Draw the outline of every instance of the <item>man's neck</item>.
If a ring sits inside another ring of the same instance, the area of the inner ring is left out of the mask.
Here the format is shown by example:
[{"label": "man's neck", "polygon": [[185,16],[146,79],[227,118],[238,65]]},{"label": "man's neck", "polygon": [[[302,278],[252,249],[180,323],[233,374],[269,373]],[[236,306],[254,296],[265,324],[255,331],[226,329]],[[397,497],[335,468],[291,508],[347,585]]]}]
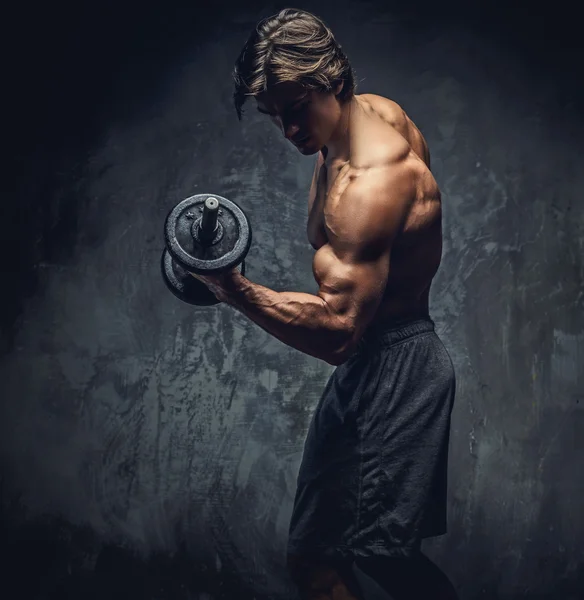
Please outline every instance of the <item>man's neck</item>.
[{"label": "man's neck", "polygon": [[323,156],[327,164],[331,164],[334,162],[348,162],[350,155],[350,133],[351,129],[350,125],[351,117],[353,110],[353,104],[357,101],[354,97],[347,103],[342,105],[341,112],[337,126],[327,144],[322,150]]}]

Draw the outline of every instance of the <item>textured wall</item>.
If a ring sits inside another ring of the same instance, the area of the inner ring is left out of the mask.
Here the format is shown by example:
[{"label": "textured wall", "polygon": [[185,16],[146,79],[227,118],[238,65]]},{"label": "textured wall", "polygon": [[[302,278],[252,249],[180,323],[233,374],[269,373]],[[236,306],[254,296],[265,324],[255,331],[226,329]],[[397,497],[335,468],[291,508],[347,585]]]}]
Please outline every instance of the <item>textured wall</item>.
[{"label": "textured wall", "polygon": [[[314,160],[300,156],[267,120],[249,110],[240,125],[231,104],[230,68],[250,27],[281,4],[225,14],[203,26],[193,10],[147,15],[136,24],[133,12],[75,15],[78,30],[53,51],[53,59],[66,57],[64,69],[44,64],[47,102],[30,102],[29,123],[15,141],[18,176],[3,236],[13,255],[2,259],[14,282],[14,295],[4,299],[3,350],[0,365],[0,457],[2,469],[3,525],[11,552],[11,569],[28,569],[19,598],[95,597],[200,598],[288,597],[292,591],[283,566],[287,530],[304,436],[311,412],[332,368],[283,345],[228,308],[195,309],[179,302],[164,288],[159,272],[163,217],[176,202],[193,193],[212,192],[234,199],[248,212],[255,233],[246,273],[253,280],[278,290],[314,291],[310,249],[305,237],[306,198]],[[455,19],[423,19],[349,2],[333,8],[325,3],[302,4],[326,19],[354,63],[361,91],[387,95],[402,104],[427,137],[444,200],[445,257],[432,293],[432,314],[455,363],[459,382],[451,436],[450,535],[427,544],[428,553],[450,574],[464,598],[575,598],[582,589],[584,518],[581,508],[584,407],[584,216],[579,152],[584,129],[578,89],[540,56]]]}]

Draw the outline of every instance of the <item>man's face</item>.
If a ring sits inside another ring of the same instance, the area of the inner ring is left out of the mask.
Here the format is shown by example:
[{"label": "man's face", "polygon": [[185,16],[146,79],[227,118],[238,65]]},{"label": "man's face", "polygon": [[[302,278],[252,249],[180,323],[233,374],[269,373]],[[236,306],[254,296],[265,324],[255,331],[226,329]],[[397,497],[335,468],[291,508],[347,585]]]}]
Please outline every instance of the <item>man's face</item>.
[{"label": "man's face", "polygon": [[[338,123],[341,113],[340,104],[334,93],[330,93],[308,90],[298,83],[286,82],[277,85],[256,97],[258,111],[271,117],[272,121],[278,126],[283,135],[293,143],[303,155],[314,155],[327,144]],[[334,92],[339,93],[340,89]]]}]

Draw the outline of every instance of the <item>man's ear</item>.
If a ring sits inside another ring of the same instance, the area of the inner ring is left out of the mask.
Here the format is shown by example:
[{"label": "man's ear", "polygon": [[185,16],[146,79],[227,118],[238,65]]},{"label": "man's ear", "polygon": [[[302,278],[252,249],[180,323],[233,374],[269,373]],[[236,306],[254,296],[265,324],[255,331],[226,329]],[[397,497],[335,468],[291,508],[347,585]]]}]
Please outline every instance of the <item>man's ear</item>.
[{"label": "man's ear", "polygon": [[334,89],[334,95],[337,96],[339,95],[342,90],[344,86],[344,81],[340,81]]}]

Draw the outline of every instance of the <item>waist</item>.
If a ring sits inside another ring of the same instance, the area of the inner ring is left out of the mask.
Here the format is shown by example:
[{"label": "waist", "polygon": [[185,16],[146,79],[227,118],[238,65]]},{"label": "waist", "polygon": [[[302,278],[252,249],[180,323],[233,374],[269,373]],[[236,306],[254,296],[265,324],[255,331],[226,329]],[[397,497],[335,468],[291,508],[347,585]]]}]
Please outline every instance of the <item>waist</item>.
[{"label": "waist", "polygon": [[435,322],[428,316],[422,316],[411,318],[393,319],[381,322],[374,322],[365,332],[358,344],[357,353],[375,348],[390,346],[421,334],[430,333],[435,331]]}]

